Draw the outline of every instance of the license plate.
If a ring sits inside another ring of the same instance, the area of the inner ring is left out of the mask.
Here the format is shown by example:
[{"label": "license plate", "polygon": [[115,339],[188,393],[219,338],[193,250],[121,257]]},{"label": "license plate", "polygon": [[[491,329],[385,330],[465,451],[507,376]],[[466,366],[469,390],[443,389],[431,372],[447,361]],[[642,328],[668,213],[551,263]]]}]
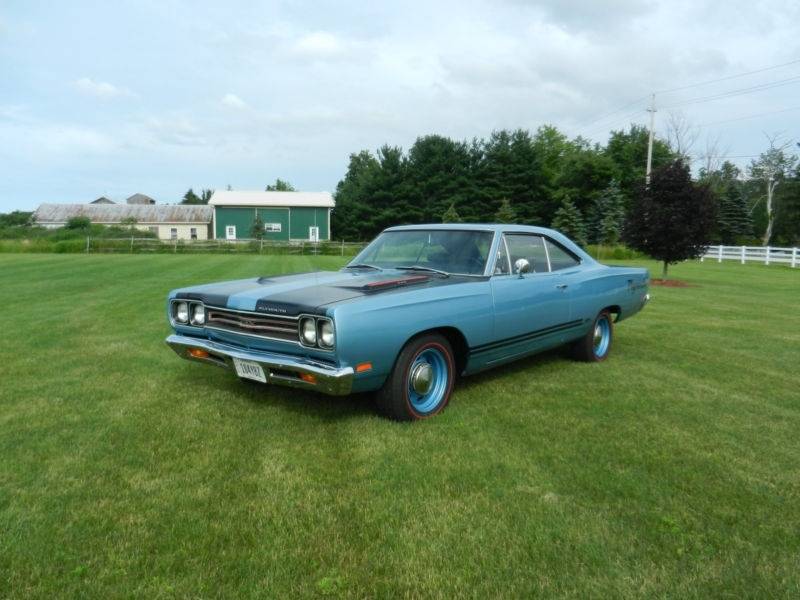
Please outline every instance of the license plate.
[{"label": "license plate", "polygon": [[264,371],[258,363],[252,361],[244,360],[233,357],[233,361],[237,375],[242,378],[258,381],[265,384],[267,381]]}]

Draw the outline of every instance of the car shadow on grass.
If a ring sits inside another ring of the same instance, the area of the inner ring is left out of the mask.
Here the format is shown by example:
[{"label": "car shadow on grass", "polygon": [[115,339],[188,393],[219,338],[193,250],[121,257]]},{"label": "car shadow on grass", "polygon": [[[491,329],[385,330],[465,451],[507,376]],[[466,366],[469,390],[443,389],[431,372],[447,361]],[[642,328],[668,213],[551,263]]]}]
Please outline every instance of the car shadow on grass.
[{"label": "car shadow on grass", "polygon": [[[199,380],[196,372],[185,370],[179,376],[188,387],[200,386],[201,392],[213,399],[221,394],[244,399],[257,408],[279,407],[288,412],[299,413],[326,421],[335,421],[379,414],[371,393],[362,393],[345,396],[331,396],[311,391],[266,384],[239,379],[230,372],[213,370],[206,373]],[[557,348],[533,355],[458,380],[454,392],[467,391],[479,386],[489,385],[504,378],[513,378],[520,373],[527,372],[532,376],[551,371],[551,367],[561,363],[571,363],[567,348]]]},{"label": "car shadow on grass", "polygon": [[523,372],[527,372],[532,376],[551,371],[550,367],[563,363],[573,363],[569,356],[569,350],[565,347],[557,347],[538,354],[531,355],[500,366],[495,367],[460,379],[457,384],[456,390],[469,390],[473,387],[487,385],[504,378],[512,378]]},{"label": "car shadow on grass", "polygon": [[200,382],[195,373],[183,371],[181,377],[189,387],[201,385],[203,391],[213,398],[220,394],[229,395],[246,400],[257,408],[279,407],[287,411],[311,415],[326,421],[339,420],[375,414],[376,410],[370,394],[353,394],[346,396],[330,396],[316,392],[261,383],[238,379],[229,372],[221,371],[207,374]]}]

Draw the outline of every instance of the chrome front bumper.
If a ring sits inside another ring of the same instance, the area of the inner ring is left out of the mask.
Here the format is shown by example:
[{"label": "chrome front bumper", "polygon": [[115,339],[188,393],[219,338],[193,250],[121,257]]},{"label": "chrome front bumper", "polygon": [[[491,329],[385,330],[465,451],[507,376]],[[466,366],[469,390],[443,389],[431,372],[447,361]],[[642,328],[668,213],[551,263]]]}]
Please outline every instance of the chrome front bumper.
[{"label": "chrome front bumper", "polygon": [[[204,339],[174,334],[166,338],[166,343],[181,357],[188,360],[210,364],[234,370],[233,357],[254,362],[261,365],[267,378],[267,383],[321,392],[330,395],[346,395],[350,393],[354,374],[352,367],[339,368],[305,358],[269,352],[248,350]],[[204,350],[210,356],[202,358],[188,354],[191,349]],[[300,378],[301,374],[311,375],[316,379],[314,384]]]}]

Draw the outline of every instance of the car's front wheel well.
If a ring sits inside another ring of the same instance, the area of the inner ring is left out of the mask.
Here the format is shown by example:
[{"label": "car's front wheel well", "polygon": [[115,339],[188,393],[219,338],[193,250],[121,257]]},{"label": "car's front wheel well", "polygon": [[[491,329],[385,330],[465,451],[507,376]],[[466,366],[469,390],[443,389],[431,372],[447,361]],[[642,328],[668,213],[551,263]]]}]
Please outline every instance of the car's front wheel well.
[{"label": "car's front wheel well", "polygon": [[619,320],[621,315],[622,310],[620,306],[616,305],[612,305],[604,308],[601,310],[606,310],[610,312],[613,316],[615,322]]},{"label": "car's front wheel well", "polygon": [[460,375],[466,367],[469,351],[469,346],[462,332],[458,328],[446,326],[421,331],[414,335],[411,339],[428,334],[437,333],[445,337],[451,345],[453,352],[456,365],[456,373]]}]

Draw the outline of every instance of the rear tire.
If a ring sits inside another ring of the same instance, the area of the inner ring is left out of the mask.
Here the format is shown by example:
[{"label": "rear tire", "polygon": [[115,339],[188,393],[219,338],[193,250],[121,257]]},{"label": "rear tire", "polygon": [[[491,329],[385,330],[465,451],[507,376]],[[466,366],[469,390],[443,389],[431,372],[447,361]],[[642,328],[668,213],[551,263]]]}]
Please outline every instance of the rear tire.
[{"label": "rear tire", "polygon": [[613,339],[613,321],[611,313],[607,310],[604,310],[599,313],[590,329],[585,336],[575,342],[572,347],[572,352],[575,359],[587,362],[602,362],[607,358],[610,352]]},{"label": "rear tire", "polygon": [[376,396],[376,402],[379,409],[385,416],[397,421],[413,421],[431,417],[441,412],[449,401],[456,374],[452,347],[445,337],[437,334],[427,334],[413,339],[406,344],[399,354],[392,371],[381,389]]}]

